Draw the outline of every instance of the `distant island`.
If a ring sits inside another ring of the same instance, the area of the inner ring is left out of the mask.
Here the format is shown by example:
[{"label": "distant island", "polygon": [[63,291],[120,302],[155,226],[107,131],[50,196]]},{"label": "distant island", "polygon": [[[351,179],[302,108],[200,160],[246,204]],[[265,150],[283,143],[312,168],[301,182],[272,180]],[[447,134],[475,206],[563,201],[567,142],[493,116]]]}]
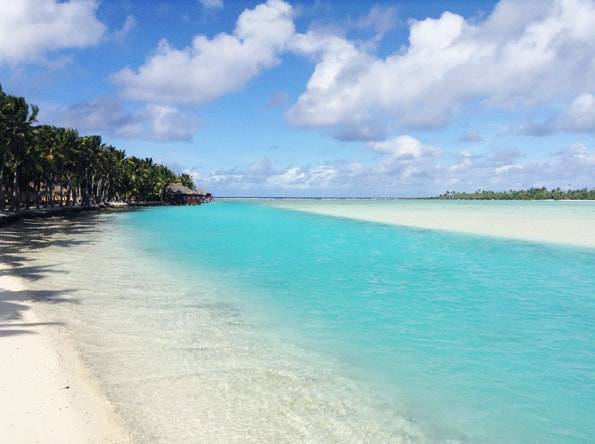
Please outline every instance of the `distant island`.
[{"label": "distant island", "polygon": [[168,168],[155,162],[150,158],[140,158],[126,155],[125,151],[104,143],[99,135],[82,136],[74,129],[37,124],[38,107],[27,103],[25,98],[5,94],[0,85],[0,211],[7,209],[14,211],[36,207],[73,206],[86,207],[99,206],[116,201],[120,203],[155,203],[194,204],[211,200],[210,194],[196,188],[191,177],[187,174],[178,175]]},{"label": "distant island", "polygon": [[595,189],[562,190],[559,188],[549,190],[544,187],[540,188],[530,188],[526,190],[492,191],[480,190],[473,192],[462,192],[450,191],[430,199],[449,200],[595,200]]}]

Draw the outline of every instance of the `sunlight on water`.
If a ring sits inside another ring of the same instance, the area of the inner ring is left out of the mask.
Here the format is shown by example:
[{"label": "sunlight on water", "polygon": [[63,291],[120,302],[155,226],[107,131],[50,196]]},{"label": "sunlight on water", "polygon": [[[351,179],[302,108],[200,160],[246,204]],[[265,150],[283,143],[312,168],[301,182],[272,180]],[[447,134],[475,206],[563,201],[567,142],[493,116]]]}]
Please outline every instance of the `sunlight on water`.
[{"label": "sunlight on water", "polygon": [[60,287],[80,303],[48,306],[49,312],[67,315],[83,354],[139,440],[165,442],[228,441],[387,442],[409,441],[532,442],[590,442],[595,432],[595,250],[564,247],[387,226],[287,211],[254,203],[226,202],[200,207],[159,208],[100,217],[94,231],[83,236],[93,242],[67,247],[52,247],[35,253],[35,262],[50,264],[53,271],[33,284],[39,288]]}]

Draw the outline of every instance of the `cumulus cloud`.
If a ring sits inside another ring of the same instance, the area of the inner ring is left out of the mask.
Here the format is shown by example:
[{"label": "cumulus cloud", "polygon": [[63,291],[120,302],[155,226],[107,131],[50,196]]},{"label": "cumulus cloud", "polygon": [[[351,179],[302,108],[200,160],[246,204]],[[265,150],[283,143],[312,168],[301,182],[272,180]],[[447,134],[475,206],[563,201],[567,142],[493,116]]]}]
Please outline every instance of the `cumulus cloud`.
[{"label": "cumulus cloud", "polygon": [[18,1],[3,1],[0,5],[0,62],[12,64],[45,62],[48,54],[52,52],[67,49],[79,49],[95,45],[100,42],[106,31],[106,27],[96,16],[97,0],[72,0],[64,2],[56,0],[20,0]]},{"label": "cumulus cloud", "polygon": [[320,190],[330,187],[344,187],[334,180],[340,173],[338,166],[329,164],[310,166],[298,166],[276,167],[269,158],[263,158],[245,167],[236,167],[228,169],[222,169],[207,173],[202,173],[197,170],[185,170],[192,175],[196,182],[228,194],[244,194],[277,195],[307,192],[314,190]]},{"label": "cumulus cloud", "polygon": [[561,129],[566,131],[587,132],[595,132],[595,97],[591,94],[582,94],[574,99],[570,106],[565,112],[561,114],[557,121],[557,126]]},{"label": "cumulus cloud", "polygon": [[101,97],[94,100],[76,103],[68,106],[48,107],[43,107],[40,119],[57,125],[76,128],[83,132],[106,132],[112,135],[120,137],[136,137],[141,135],[143,131],[142,120],[138,114],[127,110],[119,100],[108,97]]},{"label": "cumulus cloud", "polygon": [[181,112],[175,107],[159,105],[149,105],[147,108],[150,124],[150,137],[157,140],[175,140],[190,141],[198,129],[199,125],[199,120],[191,113],[185,114]]},{"label": "cumulus cloud", "polygon": [[129,109],[120,100],[109,97],[100,97],[94,100],[81,102],[66,106],[49,106],[42,110],[41,120],[57,125],[75,128],[84,133],[97,132],[124,138],[143,138],[162,141],[190,141],[198,129],[199,123],[198,118],[189,112],[183,112],[174,107],[153,105],[140,109]]},{"label": "cumulus cloud", "polygon": [[440,156],[441,149],[423,144],[411,136],[399,136],[375,147],[382,156],[378,162],[370,164],[354,161],[340,161],[309,165],[291,165],[283,167],[275,166],[270,159],[265,158],[245,167],[237,167],[219,170],[205,174],[197,171],[191,171],[197,181],[219,192],[231,194],[263,194],[273,195],[286,194],[290,195],[309,194],[327,195],[332,194],[397,194],[411,184],[422,188],[431,187],[437,167],[436,158]]},{"label": "cumulus cloud", "polygon": [[538,136],[545,136],[557,132],[578,132],[595,133],[595,96],[588,93],[577,96],[565,110],[556,116],[545,121],[537,123],[533,122],[522,125],[516,132],[523,134]]},{"label": "cumulus cloud", "polygon": [[367,14],[354,21],[352,25],[354,28],[365,29],[372,29],[376,34],[376,39],[381,39],[384,35],[395,27],[398,21],[398,12],[396,7],[392,6],[378,5],[374,5]]},{"label": "cumulus cloud", "polygon": [[198,35],[193,38],[191,46],[180,49],[171,46],[166,40],[162,40],[155,51],[137,71],[127,68],[118,72],[113,76],[114,80],[122,89],[125,96],[131,99],[162,105],[191,104],[204,104],[226,94],[237,91],[262,71],[278,64],[280,53],[294,33],[291,5],[282,0],[270,0],[251,9],[243,11],[237,21],[233,34],[221,33],[210,39],[206,36]]},{"label": "cumulus cloud", "polygon": [[222,9],[224,6],[224,0],[198,0],[202,7],[206,9],[213,10]]},{"label": "cumulus cloud", "polygon": [[480,188],[499,190],[546,186],[550,188],[572,188],[591,187],[595,178],[595,150],[588,148],[585,144],[576,143],[554,153],[539,161],[522,161],[523,157],[522,153],[515,149],[494,151],[477,155],[473,155],[467,152],[459,157],[458,162],[449,168],[449,173],[444,176],[444,183],[451,189],[470,191]]},{"label": "cumulus cloud", "polygon": [[310,57],[317,63],[305,91],[288,112],[288,120],[295,125],[314,127],[358,126],[371,121],[386,121],[390,126],[413,127],[435,127],[446,123],[452,114],[469,103],[500,107],[520,107],[537,106],[555,99],[575,96],[593,86],[595,75],[595,3],[589,0],[512,1],[502,0],[484,20],[470,19],[445,11],[440,17],[409,21],[409,45],[386,57],[379,57],[370,52],[367,47],[340,36],[313,31],[295,36],[293,49]]},{"label": "cumulus cloud", "polygon": [[386,139],[387,127],[382,122],[369,120],[371,121],[360,122],[358,125],[344,125],[346,124],[337,125],[333,132],[331,133],[335,139],[345,142],[382,140]]},{"label": "cumulus cloud", "polygon": [[464,142],[471,143],[475,143],[483,141],[483,137],[478,132],[474,131],[468,131],[464,133],[463,133],[459,139],[459,141]]},{"label": "cumulus cloud", "polygon": [[348,196],[425,196],[438,194],[448,190],[471,191],[482,189],[500,190],[538,186],[557,187],[578,187],[591,186],[595,177],[595,151],[582,144],[574,144],[548,155],[544,160],[536,161],[526,160],[518,149],[498,150],[493,149],[483,152],[462,151],[452,156],[439,149],[432,154],[420,155],[424,150],[413,149],[416,155],[401,157],[398,149],[396,158],[392,149],[380,152],[384,154],[378,161],[367,163],[355,161],[339,161],[308,165],[277,166],[268,158],[261,159],[249,165],[207,172],[196,170],[186,170],[200,183],[219,195],[248,195],[329,196],[333,195]]},{"label": "cumulus cloud", "polygon": [[429,156],[437,156],[440,152],[439,148],[427,145],[425,145],[416,138],[406,135],[402,135],[395,138],[379,142],[372,142],[369,144],[372,149],[379,152],[389,154],[395,159],[414,159]]},{"label": "cumulus cloud", "polygon": [[129,33],[136,27],[138,23],[135,17],[131,15],[128,15],[125,20],[121,28],[117,30],[113,33],[113,38],[118,42],[122,42]]}]

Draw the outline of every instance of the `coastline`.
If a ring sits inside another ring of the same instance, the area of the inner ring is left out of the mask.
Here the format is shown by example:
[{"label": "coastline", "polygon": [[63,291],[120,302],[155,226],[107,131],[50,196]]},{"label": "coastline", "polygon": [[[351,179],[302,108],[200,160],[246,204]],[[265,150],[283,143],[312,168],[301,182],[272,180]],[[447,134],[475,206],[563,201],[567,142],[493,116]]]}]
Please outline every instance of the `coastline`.
[{"label": "coastline", "polygon": [[[383,351],[399,346],[389,340],[378,345],[378,337],[390,339],[391,334],[367,335],[370,317],[381,310],[380,333],[398,324],[412,330],[427,314],[425,307],[388,293],[404,282],[404,290],[423,302],[425,295],[439,294],[446,275],[456,288],[441,309],[455,318],[453,324],[441,324],[446,338],[452,325],[463,325],[465,319],[491,319],[493,304],[513,302],[514,314],[527,308],[526,299],[506,299],[507,294],[531,295],[531,282],[546,300],[558,300],[558,293],[585,297],[583,281],[592,287],[587,264],[572,250],[545,251],[521,244],[505,245],[473,240],[477,248],[457,253],[458,237],[431,235],[402,231],[405,238],[422,240],[420,244],[401,239],[389,228],[267,210],[256,205],[233,207],[221,205],[195,212],[183,208],[140,211],[81,213],[81,217],[31,220],[0,230],[1,260],[14,268],[1,271],[0,314],[18,314],[0,329],[0,343],[24,350],[19,359],[36,357],[11,373],[26,381],[9,392],[1,386],[0,399],[11,399],[2,407],[19,413],[20,434],[14,442],[46,442],[47,433],[29,432],[26,426],[40,415],[55,415],[39,424],[73,430],[72,436],[51,436],[51,442],[192,442],[244,437],[248,441],[291,442],[291,438],[329,442],[389,441],[438,441],[438,437],[492,436],[509,426],[497,413],[506,397],[496,397],[487,413],[497,420],[491,429],[455,421],[472,417],[463,411],[444,417],[452,394],[446,388],[433,406],[417,405],[428,393],[400,389],[427,382],[431,393],[438,393],[441,380],[449,381],[449,374],[429,369],[420,380],[403,365],[395,381],[384,379],[397,365],[385,365]],[[413,337],[404,336],[403,362],[411,362],[427,341],[422,330]],[[297,340],[285,320],[320,331],[325,342],[306,337]],[[489,281],[486,304],[464,306],[458,302],[472,299],[472,290]],[[414,279],[408,283],[409,263],[426,271],[423,290]],[[548,325],[530,321],[527,327],[539,346]],[[287,230],[267,244],[271,225],[261,223],[264,216]],[[82,405],[75,399],[56,399],[80,388],[92,398]],[[383,299],[368,312],[369,298],[354,297],[371,289]],[[88,425],[86,412],[102,412],[104,425]],[[468,355],[460,357],[471,367],[493,361]],[[233,233],[221,221],[239,219],[246,223]],[[348,313],[363,313],[360,319],[342,315],[346,301],[355,301]],[[547,320],[559,314],[546,306],[537,318]],[[337,271],[332,268],[346,258],[354,269]],[[400,270],[373,265],[382,258],[383,263],[404,265]],[[342,362],[356,363],[355,373],[344,373]],[[317,250],[320,239],[333,239],[326,251]],[[358,278],[335,293],[347,274]],[[216,249],[223,238],[234,248],[223,252]],[[541,275],[561,284],[555,289],[540,281]],[[286,232],[300,233],[300,245],[285,237]],[[452,341],[473,336],[468,328],[464,334],[453,334]],[[499,269],[499,255],[515,262]],[[477,411],[474,396],[465,400],[470,411]],[[1,335],[8,330],[30,330],[29,334]],[[349,328],[334,325],[338,316],[345,319]],[[426,362],[440,362],[440,355],[426,355]],[[0,431],[15,426],[2,418]],[[200,247],[202,261],[189,262]],[[535,259],[530,271],[517,266]],[[65,414],[66,426],[51,418]],[[520,272],[524,278],[508,282],[507,278]],[[565,356],[574,363],[576,346]],[[112,430],[113,436],[96,435],[96,431]],[[456,387],[461,375],[443,386]],[[575,310],[564,318],[581,320]],[[353,270],[371,270],[370,274],[356,275]],[[30,325],[65,321],[65,325]],[[373,256],[350,253],[354,251],[374,252]],[[258,250],[259,256],[252,258],[245,252]],[[385,308],[395,304],[389,320]],[[315,262],[321,279],[311,273]],[[487,267],[488,273],[479,271],[475,264]],[[379,373],[368,373],[369,366],[375,366]],[[55,370],[63,379],[47,375]],[[431,318],[440,325],[446,318]],[[330,319],[321,309],[332,310]],[[191,229],[202,223],[202,232]],[[51,405],[36,407],[47,399]],[[2,370],[0,382],[8,380]],[[510,438],[521,430],[507,432]],[[433,275],[436,266],[442,275]]]},{"label": "coastline", "polygon": [[46,207],[42,208],[32,208],[13,211],[0,211],[0,227],[12,223],[26,219],[42,218],[46,218],[58,216],[67,216],[85,212],[94,211],[115,210],[140,207],[165,206],[170,204],[163,202],[158,201],[154,202],[140,202],[136,203],[114,202],[99,205],[77,206],[79,205]]},{"label": "coastline", "polygon": [[[404,204],[397,201],[394,206],[381,205],[374,207],[367,206],[363,212],[359,201],[310,201],[297,199],[292,201],[269,201],[264,203],[273,207],[327,216],[421,229],[439,230],[467,234],[534,242],[555,244],[586,248],[595,248],[595,226],[593,217],[579,217],[572,215],[565,217],[552,217],[548,214],[526,213],[518,209],[512,209],[506,213],[494,212],[487,208],[480,211],[472,206],[476,201],[443,201],[435,200],[436,207],[426,200],[422,206],[411,200]],[[510,201],[500,201],[505,203]]]},{"label": "coastline", "polygon": [[[235,286],[223,285],[201,273],[188,280],[181,279],[187,273],[177,267],[164,273],[162,259],[144,257],[142,248],[149,239],[143,235],[124,243],[130,226],[115,220],[141,219],[168,210],[94,213],[66,220],[33,220],[6,230],[4,260],[23,263],[21,274],[38,303],[39,318],[49,322],[67,320],[65,327],[52,327],[56,333],[48,338],[61,349],[60,341],[70,338],[86,368],[123,420],[132,442],[215,442],[219,441],[292,442],[296,440],[332,442],[359,442],[376,435],[376,441],[410,441],[409,436],[423,436],[423,432],[396,410],[379,415],[370,412],[382,411],[376,399],[329,369],[334,365],[274,337],[263,338],[260,315],[249,315],[222,293],[234,292]],[[344,415],[358,418],[358,423],[343,422]],[[139,296],[146,302],[138,305]],[[89,429],[81,429],[81,437]],[[91,442],[111,442],[98,439]]]},{"label": "coastline", "polygon": [[57,443],[127,443],[131,441],[113,406],[95,383],[68,337],[63,325],[66,320],[44,318],[36,308],[36,304],[42,304],[33,293],[29,293],[24,278],[18,276],[18,269],[0,261],[0,355],[4,358],[0,369],[0,428],[3,436],[14,443],[50,442]]}]

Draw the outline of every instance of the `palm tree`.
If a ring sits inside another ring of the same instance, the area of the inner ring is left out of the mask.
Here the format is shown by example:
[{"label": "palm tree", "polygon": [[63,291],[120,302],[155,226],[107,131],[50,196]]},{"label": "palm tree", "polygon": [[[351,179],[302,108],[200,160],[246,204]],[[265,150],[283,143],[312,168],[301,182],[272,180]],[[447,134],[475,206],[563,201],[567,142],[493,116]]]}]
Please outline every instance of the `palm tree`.
[{"label": "palm tree", "polygon": [[24,190],[34,190],[34,199],[28,191],[25,201],[28,206],[32,203],[54,205],[56,200],[54,188],[60,186],[60,205],[73,203],[85,206],[92,203],[99,204],[115,198],[130,201],[163,199],[165,190],[170,183],[179,182],[193,189],[194,183],[189,175],[178,176],[168,168],[154,162],[151,158],[141,159],[133,156],[127,157],[124,151],[110,145],[101,144],[101,136],[80,136],[76,130],[45,125],[35,126],[38,108],[28,104],[24,98],[6,95],[0,86],[0,209],[4,209],[8,199],[13,209],[22,207]]},{"label": "palm tree", "polygon": [[35,122],[39,109],[34,105],[29,105],[23,97],[6,96],[3,101],[3,112],[6,125],[6,129],[5,133],[9,167],[12,172],[12,208],[16,209],[20,207],[20,197],[21,185],[19,182],[19,173],[21,172],[23,163],[27,158],[27,154],[31,150],[32,126]]},{"label": "palm tree", "polygon": [[57,128],[56,141],[60,155],[60,175],[62,178],[60,195],[61,193],[61,203],[63,200],[63,192],[64,184],[66,187],[66,202],[69,206],[74,196],[73,181],[77,172],[76,163],[76,159],[78,158],[79,138],[78,132],[75,130],[67,128]]},{"label": "palm tree", "polygon": [[8,128],[8,107],[6,97],[7,97],[0,84],[0,210],[3,210],[5,206],[4,181],[4,173],[6,168],[7,146],[8,140],[7,136]]},{"label": "palm tree", "polygon": [[38,196],[37,200],[39,204],[39,195],[41,192],[41,183],[43,183],[45,190],[45,200],[49,205],[54,205],[54,183],[58,180],[59,166],[61,162],[62,153],[60,152],[59,145],[57,140],[58,132],[56,128],[51,126],[42,125],[37,127],[33,130],[34,136],[34,147],[35,149],[34,156],[38,166],[37,170],[38,172],[37,177],[33,178]]},{"label": "palm tree", "polygon": [[179,177],[179,183],[189,188],[194,189],[195,186],[193,180],[191,176],[187,174],[181,174]]}]

